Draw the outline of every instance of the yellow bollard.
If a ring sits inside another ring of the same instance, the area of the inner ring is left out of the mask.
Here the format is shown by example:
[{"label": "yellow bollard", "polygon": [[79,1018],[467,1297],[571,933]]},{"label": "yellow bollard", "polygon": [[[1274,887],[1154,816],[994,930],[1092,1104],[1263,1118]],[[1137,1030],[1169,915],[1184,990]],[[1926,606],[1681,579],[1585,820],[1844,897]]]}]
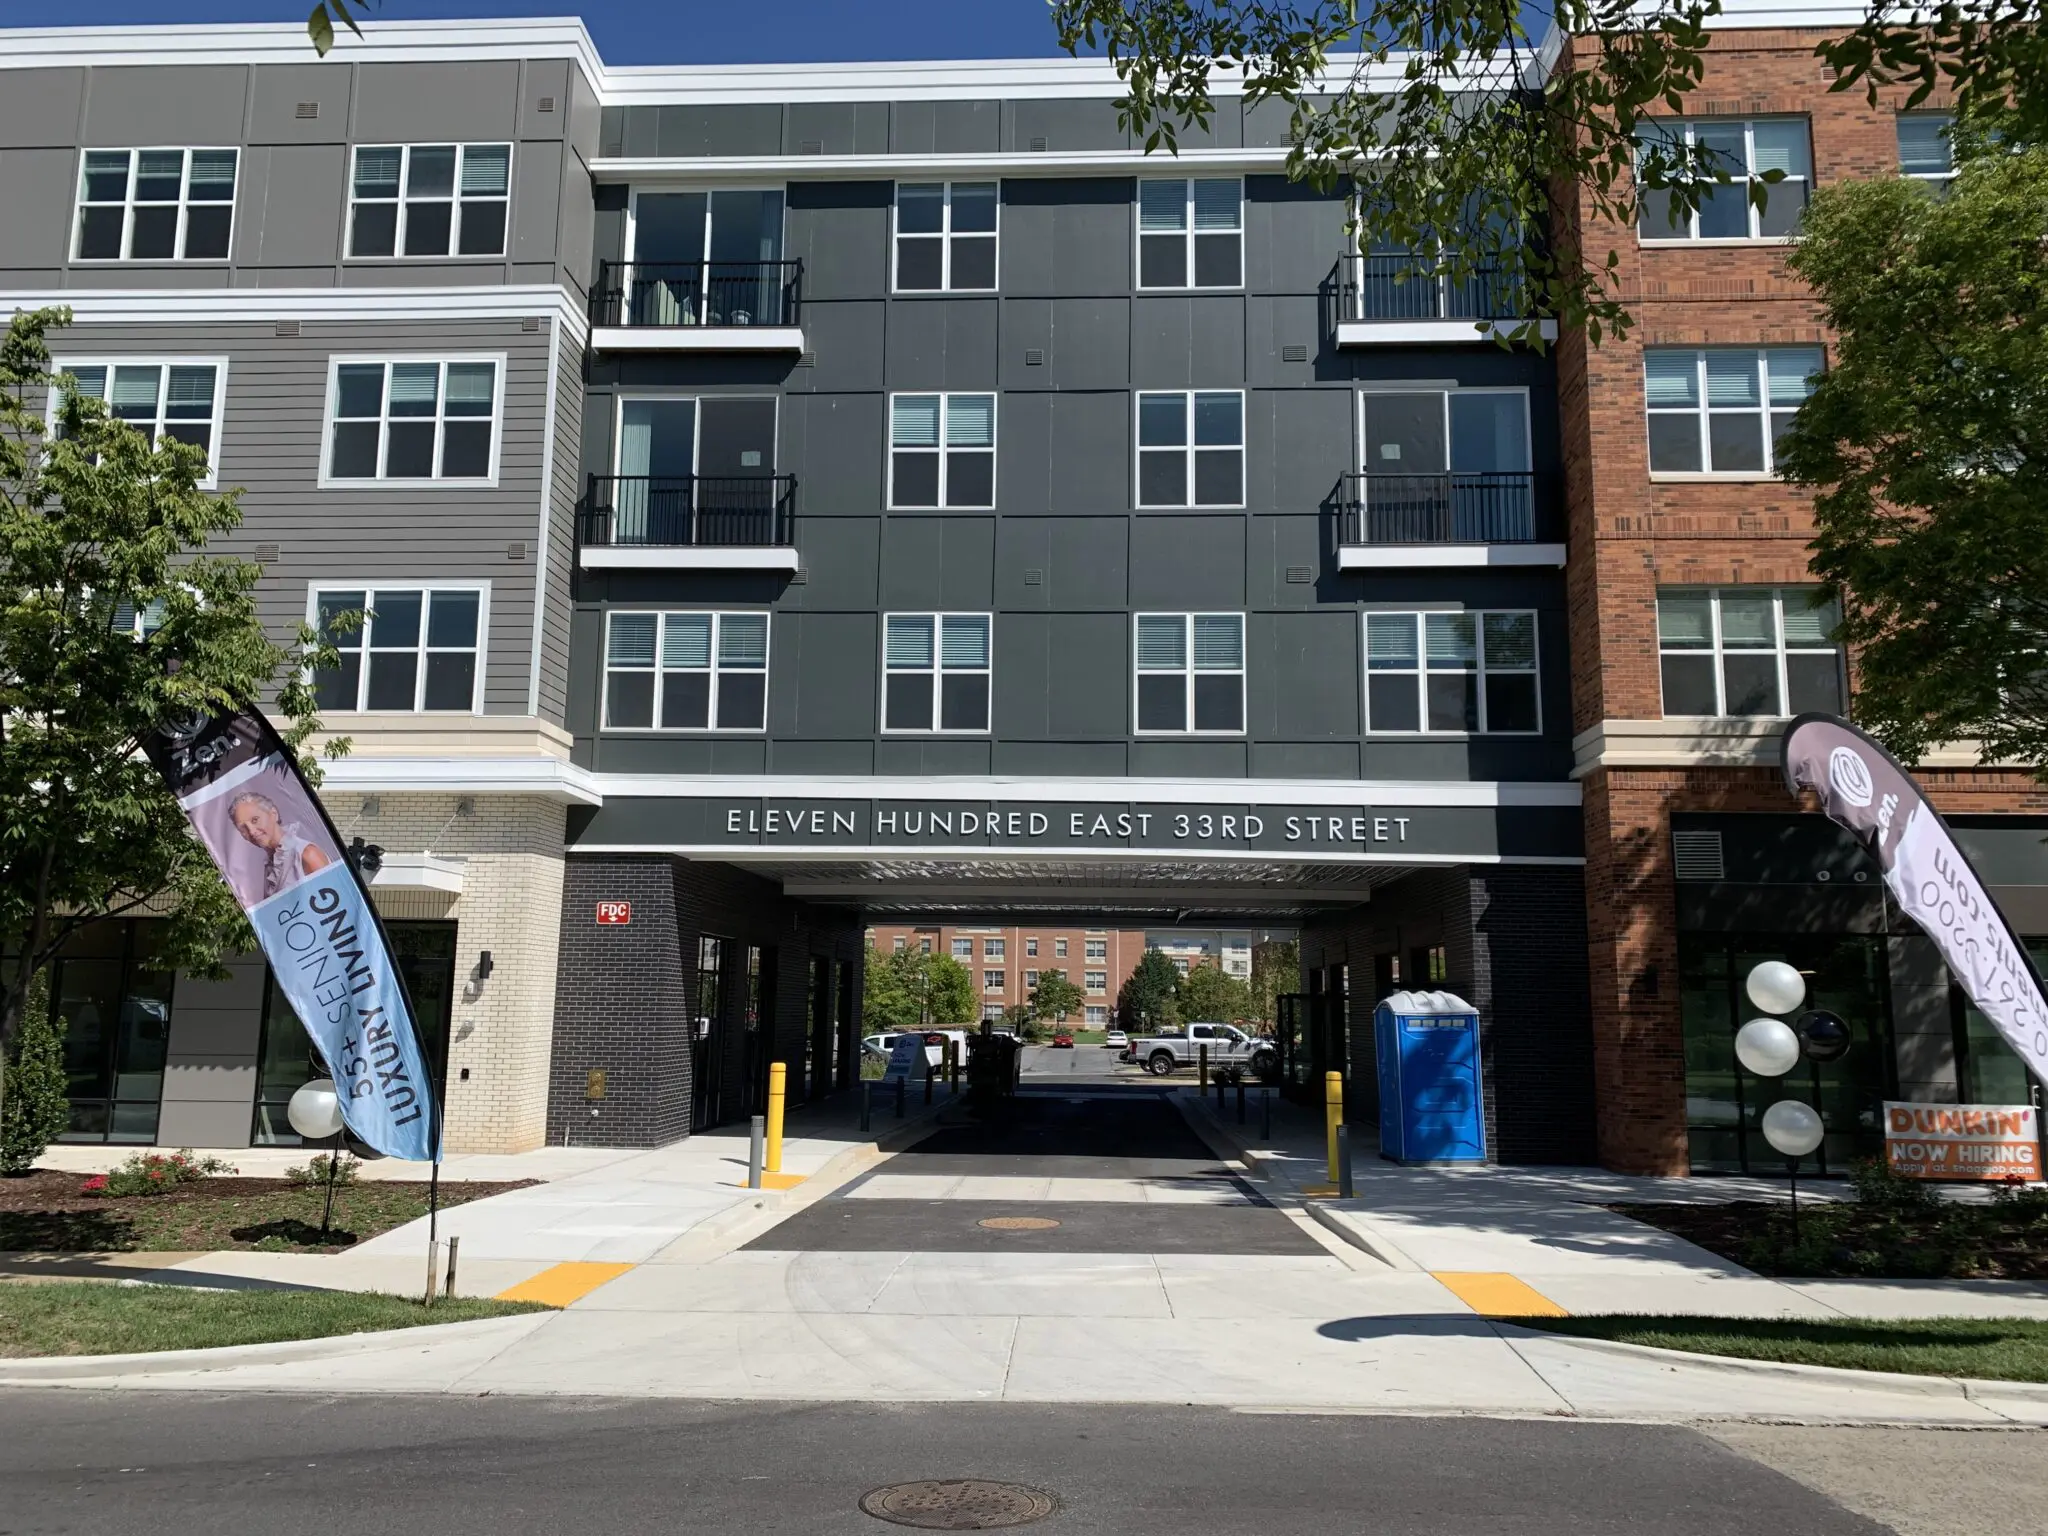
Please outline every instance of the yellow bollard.
[{"label": "yellow bollard", "polygon": [[1206,1045],[1198,1046],[1198,1089],[1205,1097],[1208,1080],[1208,1049]]},{"label": "yellow bollard", "polygon": [[1343,1124],[1344,1090],[1342,1073],[1331,1071],[1325,1074],[1327,1153],[1329,1182],[1333,1185],[1339,1183],[1339,1128]]},{"label": "yellow bollard", "polygon": [[766,1116],[766,1146],[763,1170],[768,1173],[779,1173],[781,1169],[787,1070],[785,1063],[775,1062],[769,1065],[768,1093]]}]

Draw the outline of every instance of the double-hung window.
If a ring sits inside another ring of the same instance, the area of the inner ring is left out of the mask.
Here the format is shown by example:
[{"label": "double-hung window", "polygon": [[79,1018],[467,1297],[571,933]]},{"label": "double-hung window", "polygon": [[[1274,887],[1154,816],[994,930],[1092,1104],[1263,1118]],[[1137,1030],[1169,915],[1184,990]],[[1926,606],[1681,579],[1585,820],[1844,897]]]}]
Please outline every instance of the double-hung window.
[{"label": "double-hung window", "polygon": [[1068,939],[1064,937],[1058,937],[1054,939],[1055,957],[1064,959],[1068,954]]},{"label": "double-hung window", "polygon": [[768,614],[760,613],[614,611],[608,617],[604,709],[606,730],[710,731],[714,730],[758,731],[764,727],[768,656]]},{"label": "double-hung window", "polygon": [[988,508],[995,503],[995,396],[991,394],[897,394],[891,400],[890,507],[902,509],[950,507]]},{"label": "double-hung window", "polygon": [[[1784,238],[1797,235],[1810,191],[1812,172],[1807,118],[1796,117],[1750,119],[1715,118],[1661,121],[1645,129],[1645,138],[1690,146],[1732,180],[1703,189],[1695,212],[1679,215],[1669,192],[1649,191],[1641,199],[1640,238],[1653,241]],[[1752,187],[1760,187],[1766,202],[1759,208],[1751,201]],[[1765,183],[1764,175],[1782,171],[1782,179]]]},{"label": "double-hung window", "polygon": [[991,617],[986,614],[889,614],[885,620],[883,729],[888,732],[986,732],[989,728],[991,676]]},{"label": "double-hung window", "polygon": [[1244,619],[1242,614],[1143,614],[1136,616],[1136,657],[1137,730],[1141,733],[1241,733],[1245,725]]},{"label": "double-hung window", "polygon": [[1937,112],[1901,112],[1895,121],[1901,174],[1928,186],[1937,198],[1945,197],[1956,174],[1952,138],[1954,119],[1952,114]]},{"label": "double-hung window", "polygon": [[1819,347],[1769,348],[1649,349],[1644,352],[1650,470],[1655,473],[1716,473],[1755,476],[1775,473],[1774,447],[1807,397],[1824,365]]},{"label": "double-hung window", "polygon": [[505,252],[509,195],[510,144],[360,146],[354,152],[349,221],[349,257],[356,258],[435,256],[499,256]]},{"label": "double-hung window", "polygon": [[1525,734],[1540,730],[1536,617],[1529,611],[1412,612],[1370,613],[1366,616],[1367,720],[1371,732]]},{"label": "double-hung window", "polygon": [[495,479],[500,359],[475,360],[336,360],[330,392],[327,481],[414,481]]},{"label": "double-hung window", "polygon": [[973,959],[973,939],[956,937],[951,942],[951,953],[954,958],[964,960]]},{"label": "double-hung window", "polygon": [[999,183],[981,182],[897,183],[895,199],[895,289],[900,292],[933,291],[993,291],[997,286],[997,262]]},{"label": "double-hung window", "polygon": [[1177,179],[1141,179],[1138,184],[1138,286],[1143,289],[1236,288],[1243,283],[1243,183],[1239,178]]},{"label": "double-hung window", "polygon": [[990,937],[982,939],[984,958],[988,960],[999,960],[1006,959],[1006,939],[999,937]]},{"label": "double-hung window", "polygon": [[1244,396],[1242,391],[1141,392],[1137,397],[1138,425],[1138,505],[1142,507],[1235,506],[1244,504]]},{"label": "double-hung window", "polygon": [[[1084,959],[1092,961],[1104,961],[1107,956],[1107,939],[1085,939],[1084,944]],[[1062,947],[1061,954],[1066,953]],[[1065,941],[1059,941],[1064,945]]]},{"label": "double-hung window", "polygon": [[1084,974],[1084,985],[1087,992],[1100,994],[1107,990],[1107,972],[1099,970],[1086,970]]},{"label": "double-hung window", "polygon": [[1662,588],[1656,597],[1664,714],[1668,717],[1787,716],[1810,711],[1841,712],[1843,702],[1841,653],[1831,637],[1840,617],[1833,603],[1817,602],[1819,589],[1811,587]]},{"label": "double-hung window", "polygon": [[1005,988],[1005,971],[997,969],[990,969],[983,972],[984,988],[985,992],[1002,992]]},{"label": "double-hung window", "polygon": [[206,451],[209,461],[206,477],[199,483],[210,487],[217,481],[216,460],[226,368],[225,360],[162,359],[59,362],[56,370],[73,375],[75,394],[104,401],[112,418],[128,422],[155,442],[168,437]]},{"label": "double-hung window", "polygon": [[[322,636],[339,653],[340,666],[315,673],[314,686],[319,708],[336,711],[473,712],[480,710],[482,639],[486,629],[487,590],[479,584],[466,586],[322,588],[311,592],[312,618]],[[350,613],[361,614],[361,623],[353,629],[338,629],[336,620]]]},{"label": "double-hung window", "polygon": [[1024,970],[1022,985],[1027,992],[1035,989],[1038,984],[1041,973],[1034,969]]},{"label": "double-hung window", "polygon": [[1027,957],[1036,958],[1039,953],[1039,940],[1035,937],[1026,937],[1025,942],[1025,949]]},{"label": "double-hung window", "polygon": [[79,261],[160,260],[222,260],[229,256],[238,160],[237,149],[170,149],[85,150],[81,171],[73,255]]}]

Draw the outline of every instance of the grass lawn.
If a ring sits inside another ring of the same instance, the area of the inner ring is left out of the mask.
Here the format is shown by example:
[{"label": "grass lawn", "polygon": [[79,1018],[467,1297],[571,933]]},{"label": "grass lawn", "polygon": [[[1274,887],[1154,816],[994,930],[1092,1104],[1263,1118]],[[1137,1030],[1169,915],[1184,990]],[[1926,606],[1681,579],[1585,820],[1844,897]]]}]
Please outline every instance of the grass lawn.
[{"label": "grass lawn", "polygon": [[1949,1318],[1892,1321],[1760,1319],[1612,1314],[1513,1319],[1519,1325],[1567,1335],[1756,1360],[1867,1370],[2036,1382],[2048,1381],[2048,1320]]},{"label": "grass lawn", "polygon": [[387,1294],[314,1291],[213,1291],[156,1285],[122,1285],[86,1281],[0,1284],[0,1357],[95,1355],[223,1346],[323,1337],[549,1310],[539,1304],[456,1297],[425,1307],[415,1298]]},{"label": "grass lawn", "polygon": [[[336,1189],[332,1231],[320,1234],[324,1190],[295,1186],[284,1180],[216,1176],[151,1195],[110,1198],[82,1195],[82,1175],[40,1171],[23,1178],[0,1179],[0,1252],[208,1251],[226,1249],[309,1252],[336,1252],[426,1214],[428,1190],[423,1182],[359,1181]],[[443,1209],[533,1182],[442,1184],[439,1197]]]}]

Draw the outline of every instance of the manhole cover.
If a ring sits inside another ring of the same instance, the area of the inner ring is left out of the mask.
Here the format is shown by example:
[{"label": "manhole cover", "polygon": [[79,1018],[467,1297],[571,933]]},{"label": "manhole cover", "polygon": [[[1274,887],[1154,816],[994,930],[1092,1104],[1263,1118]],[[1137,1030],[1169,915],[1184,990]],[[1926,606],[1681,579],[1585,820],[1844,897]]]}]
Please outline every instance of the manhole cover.
[{"label": "manhole cover", "polygon": [[[1024,1485],[973,1479],[959,1480],[923,1480],[873,1489],[860,1499],[860,1508],[870,1516],[903,1526],[942,1530],[981,1530],[1006,1528],[1031,1523],[1049,1516],[1057,1508],[1053,1495]],[[994,1218],[998,1220],[1039,1220],[1035,1218]]]},{"label": "manhole cover", "polygon": [[1030,1216],[998,1216],[981,1219],[977,1224],[982,1228],[1000,1231],[1041,1231],[1059,1227],[1062,1223],[1058,1219]]}]

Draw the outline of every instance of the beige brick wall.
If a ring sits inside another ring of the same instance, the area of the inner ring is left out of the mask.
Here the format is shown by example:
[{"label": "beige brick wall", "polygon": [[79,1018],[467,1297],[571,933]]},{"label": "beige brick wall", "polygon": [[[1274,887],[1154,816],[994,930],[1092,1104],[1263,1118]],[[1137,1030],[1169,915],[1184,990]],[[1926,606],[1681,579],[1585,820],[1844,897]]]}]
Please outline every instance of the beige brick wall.
[{"label": "beige brick wall", "polygon": [[[556,984],[565,825],[564,806],[533,796],[329,793],[324,799],[345,837],[360,836],[391,854],[427,852],[463,861],[464,887],[459,896],[417,891],[377,890],[378,909],[389,919],[455,919],[458,931],[446,1112],[446,1146],[454,1152],[516,1152],[543,1145]],[[488,981],[475,974],[483,950],[492,952],[494,969]]]}]

